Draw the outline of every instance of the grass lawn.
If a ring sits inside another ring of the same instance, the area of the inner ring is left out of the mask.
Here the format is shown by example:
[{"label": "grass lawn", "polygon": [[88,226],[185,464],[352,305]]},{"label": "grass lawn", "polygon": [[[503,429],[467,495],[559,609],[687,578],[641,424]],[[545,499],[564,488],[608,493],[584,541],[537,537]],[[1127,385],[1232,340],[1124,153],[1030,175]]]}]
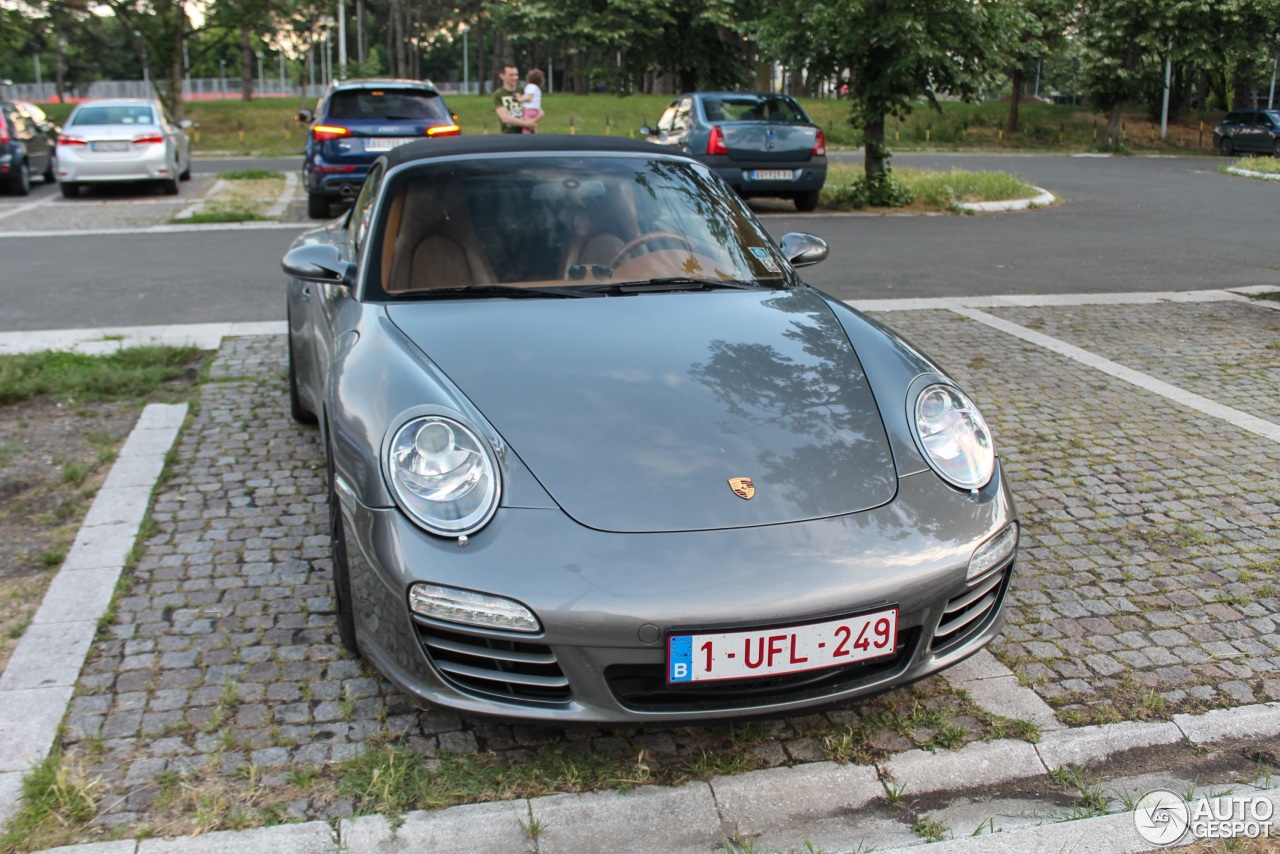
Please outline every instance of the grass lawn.
[{"label": "grass lawn", "polygon": [[[944,102],[941,114],[921,104],[905,121],[889,120],[885,131],[890,150],[963,149],[1026,151],[1081,151],[1095,148],[1105,128],[1105,118],[1084,108],[1024,103],[1020,108],[1020,131],[1010,137],[1006,132],[1009,105],[999,102],[971,104]],[[231,152],[239,154],[282,155],[301,153],[306,128],[292,120],[298,109],[315,107],[313,100],[274,98],[244,102],[237,100],[188,102],[185,115],[199,125],[193,134],[195,153]],[[587,95],[545,94],[546,119],[540,125],[541,132],[613,135],[638,138],[641,124],[655,125],[671,95]],[[1158,139],[1158,126],[1140,113],[1126,114],[1122,125],[1126,148],[1135,151],[1212,154],[1212,128],[1219,114],[1189,115],[1170,126],[1167,141]],[[829,146],[851,148],[862,145],[861,131],[850,126],[848,101],[825,99],[799,99],[813,120],[823,127]],[[499,132],[490,95],[446,95],[448,105],[458,115],[465,134]],[[44,106],[55,121],[63,122],[72,106],[53,104]]]},{"label": "grass lawn", "polygon": [[1230,166],[1238,169],[1271,175],[1280,175],[1280,158],[1265,156],[1248,156],[1240,159],[1223,167],[1223,171]]}]

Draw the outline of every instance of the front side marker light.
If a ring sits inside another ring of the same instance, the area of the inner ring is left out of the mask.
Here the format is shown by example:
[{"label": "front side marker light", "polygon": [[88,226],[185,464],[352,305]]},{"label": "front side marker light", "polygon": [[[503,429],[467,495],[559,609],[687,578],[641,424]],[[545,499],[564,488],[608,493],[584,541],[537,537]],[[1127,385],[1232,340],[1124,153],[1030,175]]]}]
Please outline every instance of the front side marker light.
[{"label": "front side marker light", "polygon": [[448,622],[521,632],[537,632],[541,630],[540,623],[527,607],[511,599],[428,583],[416,583],[410,587],[409,598],[410,608],[416,614]]},{"label": "front side marker light", "polygon": [[1018,526],[1016,522],[1009,525],[994,537],[988,540],[977,548],[970,559],[966,575],[966,581],[972,581],[982,576],[1003,562],[1015,552],[1018,541]]}]

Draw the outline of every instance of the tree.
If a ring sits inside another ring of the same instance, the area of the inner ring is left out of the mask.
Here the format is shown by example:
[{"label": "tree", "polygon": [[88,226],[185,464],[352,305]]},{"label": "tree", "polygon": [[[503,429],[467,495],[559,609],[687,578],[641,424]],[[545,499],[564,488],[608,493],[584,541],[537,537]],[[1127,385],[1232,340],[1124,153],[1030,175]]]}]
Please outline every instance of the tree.
[{"label": "tree", "polygon": [[758,38],[764,53],[793,67],[805,67],[828,78],[846,74],[853,126],[862,128],[866,150],[865,167],[868,182],[878,182],[885,172],[887,153],[883,144],[886,118],[907,116],[922,99],[938,111],[940,95],[970,100],[995,81],[995,71],[1008,65],[1008,45],[1020,30],[1028,26],[1026,12],[1016,0],[837,0],[815,4],[808,0],[782,0],[758,23]]},{"label": "tree", "polygon": [[1013,40],[1010,48],[1013,64],[1010,74],[1011,92],[1008,132],[1012,136],[1018,129],[1019,109],[1024,79],[1024,69],[1029,62],[1036,60],[1058,47],[1064,41],[1071,0],[1024,0],[1026,14],[1024,27]]}]

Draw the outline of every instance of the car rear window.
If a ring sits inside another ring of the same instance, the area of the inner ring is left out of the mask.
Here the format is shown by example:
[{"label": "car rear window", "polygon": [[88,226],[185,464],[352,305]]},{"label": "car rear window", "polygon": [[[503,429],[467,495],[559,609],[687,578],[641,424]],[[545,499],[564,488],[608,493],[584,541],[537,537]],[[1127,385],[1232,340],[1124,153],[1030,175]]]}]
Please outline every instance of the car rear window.
[{"label": "car rear window", "polygon": [[794,101],[786,98],[771,96],[733,95],[717,97],[703,97],[704,111],[709,121],[747,121],[808,122],[808,118]]},{"label": "car rear window", "polygon": [[126,106],[101,106],[83,107],[75,113],[70,122],[73,125],[152,125],[156,123],[152,109],[148,106],[130,105]]},{"label": "car rear window", "polygon": [[434,93],[418,91],[387,89],[336,91],[331,97],[328,112],[328,118],[347,120],[413,120],[449,118],[440,97]]}]

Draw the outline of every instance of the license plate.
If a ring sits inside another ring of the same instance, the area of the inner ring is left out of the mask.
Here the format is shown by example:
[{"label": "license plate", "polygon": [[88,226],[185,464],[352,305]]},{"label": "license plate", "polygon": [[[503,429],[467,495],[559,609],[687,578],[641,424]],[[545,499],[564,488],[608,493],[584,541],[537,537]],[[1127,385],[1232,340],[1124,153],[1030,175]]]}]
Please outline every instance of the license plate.
[{"label": "license plate", "polygon": [[366,139],[365,149],[369,151],[386,151],[398,146],[415,140],[417,137],[379,137]]},{"label": "license plate", "polygon": [[770,180],[783,180],[788,181],[793,180],[794,176],[793,170],[750,170],[748,173],[749,180],[765,181]]},{"label": "license plate", "polygon": [[130,144],[126,141],[101,141],[92,143],[92,150],[96,152],[112,152],[127,151]]},{"label": "license plate", "polygon": [[867,614],[796,626],[742,631],[671,635],[668,639],[668,683],[680,683],[741,679],[800,672],[834,667],[893,654],[896,650],[898,609],[896,607]]}]

